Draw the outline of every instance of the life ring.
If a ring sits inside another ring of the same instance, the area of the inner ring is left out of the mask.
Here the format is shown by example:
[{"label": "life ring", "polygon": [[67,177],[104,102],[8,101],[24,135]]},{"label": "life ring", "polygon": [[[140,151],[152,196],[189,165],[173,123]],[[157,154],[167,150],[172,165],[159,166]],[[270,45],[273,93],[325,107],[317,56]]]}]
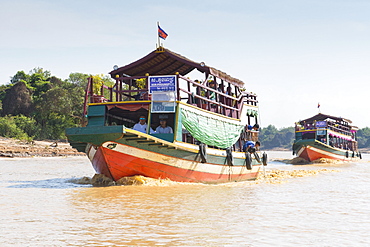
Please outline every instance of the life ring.
[{"label": "life ring", "polygon": [[207,161],[206,145],[207,144],[201,143],[199,145],[199,153],[201,161],[201,163],[206,163]]},{"label": "life ring", "polygon": [[267,154],[264,152],[262,156],[262,162],[265,167],[267,164],[267,159],[268,161]]},{"label": "life ring", "polygon": [[252,158],[249,152],[247,152],[245,153],[246,157],[245,159],[246,167],[249,171],[250,170],[252,169]]}]

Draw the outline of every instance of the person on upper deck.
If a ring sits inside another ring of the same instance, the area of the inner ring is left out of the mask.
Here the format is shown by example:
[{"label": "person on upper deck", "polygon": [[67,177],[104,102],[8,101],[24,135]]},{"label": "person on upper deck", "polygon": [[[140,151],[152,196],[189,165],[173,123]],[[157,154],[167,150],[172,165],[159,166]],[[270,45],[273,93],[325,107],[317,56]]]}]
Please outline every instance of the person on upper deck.
[{"label": "person on upper deck", "polygon": [[257,122],[252,128],[252,130],[257,131],[259,130],[259,125]]},{"label": "person on upper deck", "polygon": [[[216,99],[216,92],[210,91],[209,92],[209,99],[215,101]],[[217,89],[216,86],[216,84],[212,79],[209,83],[209,87],[213,89]]]},{"label": "person on upper deck", "polygon": [[248,125],[246,125],[244,132],[244,134],[242,138],[244,139],[244,141],[252,140],[252,130],[254,131],[258,131],[259,129],[259,124],[255,124],[254,126]]},{"label": "person on upper deck", "polygon": [[160,124],[156,129],[156,133],[173,133],[173,129],[169,126],[167,126],[167,120],[165,119],[160,119]]}]

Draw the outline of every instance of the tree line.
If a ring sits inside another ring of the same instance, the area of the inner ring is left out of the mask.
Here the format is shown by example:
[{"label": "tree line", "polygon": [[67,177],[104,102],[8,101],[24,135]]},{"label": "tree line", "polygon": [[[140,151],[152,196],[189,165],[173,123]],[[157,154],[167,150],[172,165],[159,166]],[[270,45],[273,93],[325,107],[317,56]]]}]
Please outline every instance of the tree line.
[{"label": "tree line", "polygon": [[[82,114],[85,88],[87,84],[87,78],[92,75],[80,73],[71,73],[67,79],[63,80],[51,75],[51,73],[41,68],[35,68],[28,73],[23,71],[19,71],[13,76],[8,84],[0,85],[0,136],[26,140],[41,140],[50,139],[52,140],[65,139],[65,128],[72,127],[80,126],[83,117]],[[93,75],[94,79],[100,84],[112,84],[113,82],[108,76],[98,75]],[[98,92],[98,89],[93,90]]]},{"label": "tree line", "polygon": [[[90,75],[82,73],[71,73],[68,78],[64,80],[51,75],[50,72],[41,68],[35,68],[28,73],[19,70],[11,79],[9,83],[0,85],[0,136],[31,141],[48,139],[52,140],[65,139],[65,129],[71,127],[76,127],[82,125],[83,115],[83,105],[85,90],[87,83],[87,77],[93,76],[95,84],[94,92],[99,94],[99,90],[102,84],[111,86],[114,82],[109,76],[97,75]],[[290,127],[279,129],[272,125],[260,129],[260,141],[264,149],[282,148],[291,149],[294,138],[294,128]],[[370,148],[370,128],[366,127],[357,132],[359,148]]]}]

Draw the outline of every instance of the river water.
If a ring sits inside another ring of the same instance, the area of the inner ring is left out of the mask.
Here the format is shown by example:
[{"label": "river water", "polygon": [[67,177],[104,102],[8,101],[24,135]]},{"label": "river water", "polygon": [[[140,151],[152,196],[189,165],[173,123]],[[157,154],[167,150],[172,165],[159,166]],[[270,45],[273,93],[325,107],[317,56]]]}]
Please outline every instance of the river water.
[{"label": "river water", "polygon": [[[276,161],[270,161],[263,174],[276,169],[290,173],[294,170],[303,171],[303,174],[274,180],[262,179],[257,182],[244,182],[215,185],[164,182],[132,186],[94,187],[90,184],[83,184],[84,177],[92,178],[94,171],[86,157],[30,158],[0,158],[0,246],[370,246],[370,155],[363,155],[364,159],[357,163],[302,165],[289,165]],[[268,152],[269,158],[292,158],[290,152]]]}]

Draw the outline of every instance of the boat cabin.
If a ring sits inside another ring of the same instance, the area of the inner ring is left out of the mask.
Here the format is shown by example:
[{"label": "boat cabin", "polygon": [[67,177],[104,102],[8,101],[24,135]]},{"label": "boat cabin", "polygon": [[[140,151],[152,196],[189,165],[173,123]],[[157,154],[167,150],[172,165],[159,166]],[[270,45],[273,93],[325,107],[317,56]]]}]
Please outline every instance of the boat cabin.
[{"label": "boat cabin", "polygon": [[[201,141],[214,148],[224,148],[231,146],[233,150],[241,151],[242,145],[246,138],[257,141],[258,137],[258,130],[250,130],[249,126],[258,125],[258,103],[256,94],[247,91],[243,82],[221,71],[207,65],[203,62],[198,63],[162,47],[160,47],[144,57],[130,64],[120,67],[116,66],[110,73],[115,82],[113,86],[101,85],[99,93],[94,92],[97,83],[89,77],[86,93],[84,114],[88,116],[88,126],[111,125],[123,125],[128,128],[132,128],[141,120],[138,118],[144,118],[148,126],[146,134],[152,135],[170,142],[177,141],[195,144]],[[157,133],[156,129],[164,118],[174,133]],[[223,137],[219,137],[217,131],[225,132]],[[222,138],[226,138],[221,144]]]}]

